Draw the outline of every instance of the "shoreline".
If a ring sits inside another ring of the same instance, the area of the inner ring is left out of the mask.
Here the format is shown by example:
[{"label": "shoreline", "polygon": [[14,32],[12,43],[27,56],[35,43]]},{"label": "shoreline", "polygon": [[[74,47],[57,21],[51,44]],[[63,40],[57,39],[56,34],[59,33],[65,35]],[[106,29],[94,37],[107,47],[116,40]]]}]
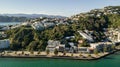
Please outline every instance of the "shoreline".
[{"label": "shoreline", "polygon": [[31,55],[27,56],[25,55],[21,55],[17,56],[19,55],[14,56],[10,55],[1,55],[0,58],[41,58],[45,59],[43,58],[48,59],[60,59],[73,60],[98,60],[103,58],[107,56],[115,53],[116,52],[120,51],[120,50],[116,50],[114,51],[113,51],[109,53],[107,53],[101,56],[94,57],[90,56],[92,57],[85,57],[71,56],[57,56],[53,55],[55,56],[45,55]]}]

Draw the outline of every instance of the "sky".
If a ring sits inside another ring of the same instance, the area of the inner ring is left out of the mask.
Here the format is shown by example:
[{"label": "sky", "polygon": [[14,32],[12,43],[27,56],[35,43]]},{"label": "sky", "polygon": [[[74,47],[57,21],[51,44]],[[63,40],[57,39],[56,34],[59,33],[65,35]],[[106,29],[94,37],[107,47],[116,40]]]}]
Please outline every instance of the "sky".
[{"label": "sky", "polygon": [[105,7],[106,6],[120,6],[120,0],[0,0],[0,14],[15,14],[19,13],[30,14],[42,14],[55,15],[70,16],[83,12],[87,12],[92,9],[101,8]]}]

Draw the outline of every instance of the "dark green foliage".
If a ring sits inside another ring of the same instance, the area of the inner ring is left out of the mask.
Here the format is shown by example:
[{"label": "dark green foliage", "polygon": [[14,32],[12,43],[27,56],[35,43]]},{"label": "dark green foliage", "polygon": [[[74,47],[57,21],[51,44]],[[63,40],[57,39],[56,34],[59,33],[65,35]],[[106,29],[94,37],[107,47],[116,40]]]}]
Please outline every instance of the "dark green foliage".
[{"label": "dark green foliage", "polygon": [[[68,25],[62,25],[62,24],[58,26],[41,31],[37,31],[30,27],[22,27],[11,30],[6,31],[6,33],[8,36],[8,37],[11,41],[11,49],[16,50],[23,50],[21,49],[28,50],[45,50],[45,49],[47,45],[47,41],[50,40],[59,40],[64,43],[65,43],[68,48],[69,46],[67,42],[70,41],[68,42],[73,42],[77,43],[79,39],[80,40],[84,40],[83,39],[77,31],[82,30],[86,30],[86,29],[90,31],[93,31],[93,33],[91,34],[94,38],[95,42],[98,42],[104,40],[106,37],[103,32],[103,28],[110,28],[108,27],[118,28],[120,25],[120,15],[118,14],[109,14],[107,15],[101,15],[100,17],[92,16],[88,16],[77,18],[80,20],[76,21],[73,21],[75,22],[71,23],[68,21],[70,24]],[[75,36],[75,38],[68,40],[64,40],[65,36],[66,37],[69,36]],[[85,42],[82,44],[79,45],[81,46],[88,46],[87,41],[83,41]],[[93,12],[94,14],[95,15],[100,12]],[[4,21],[3,18],[0,18],[0,20]],[[39,19],[36,21],[40,21],[40,19]],[[15,21],[17,20],[15,19],[14,19]]]},{"label": "dark green foliage", "polygon": [[47,56],[50,52],[50,50],[48,48],[46,51]]},{"label": "dark green foliage", "polygon": [[56,55],[58,55],[58,50],[56,48],[54,51],[55,56]]}]

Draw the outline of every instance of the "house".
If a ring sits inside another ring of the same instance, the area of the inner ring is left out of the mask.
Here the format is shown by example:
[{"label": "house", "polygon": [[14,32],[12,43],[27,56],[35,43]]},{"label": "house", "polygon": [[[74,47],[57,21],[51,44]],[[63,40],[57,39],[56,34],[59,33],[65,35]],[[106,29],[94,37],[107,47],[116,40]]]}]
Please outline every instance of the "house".
[{"label": "house", "polygon": [[75,36],[69,36],[65,37],[65,39],[68,39],[75,38]]},{"label": "house", "polygon": [[[105,35],[106,35],[111,42],[115,43],[119,43],[120,41],[120,33],[119,29],[111,29],[113,28],[109,29]],[[109,33],[109,34],[108,35],[108,33]]]},{"label": "house", "polygon": [[47,22],[43,23],[44,27],[49,28],[54,27],[56,25],[54,23],[50,22]]},{"label": "house", "polygon": [[60,42],[58,41],[50,40],[49,39],[48,44],[46,48],[47,51],[47,49],[51,52],[55,52],[53,51],[58,48],[55,48],[60,45]]},{"label": "house", "polygon": [[31,25],[34,29],[38,30],[42,31],[40,30],[44,30],[44,25],[40,22],[36,22]]},{"label": "house", "polygon": [[99,51],[103,50],[104,48],[105,47],[109,49],[109,47],[110,49],[112,45],[115,45],[111,42],[100,42],[98,43],[90,43],[90,48],[93,49],[97,49]]},{"label": "house", "polygon": [[0,38],[4,38],[7,37],[7,34],[3,33],[5,32],[0,32]]},{"label": "house", "polygon": [[31,26],[31,23],[29,22],[24,22],[20,25],[27,26]]},{"label": "house", "polygon": [[78,53],[89,53],[90,52],[89,47],[78,47]]},{"label": "house", "polygon": [[9,47],[10,45],[10,41],[7,39],[3,40],[0,40],[0,49],[4,49]]},{"label": "house", "polygon": [[76,52],[77,52],[77,46],[72,42],[67,43],[71,46],[70,47],[69,52],[73,52],[71,53]]},{"label": "house", "polygon": [[60,52],[64,52],[65,50],[65,44],[61,44],[55,48]]},{"label": "house", "polygon": [[19,24],[15,25],[14,25],[10,28],[13,29],[17,28],[22,26]]},{"label": "house", "polygon": [[93,49],[97,49],[99,51],[103,49],[104,45],[104,43],[102,42],[98,42],[100,43],[90,43],[90,48]]}]

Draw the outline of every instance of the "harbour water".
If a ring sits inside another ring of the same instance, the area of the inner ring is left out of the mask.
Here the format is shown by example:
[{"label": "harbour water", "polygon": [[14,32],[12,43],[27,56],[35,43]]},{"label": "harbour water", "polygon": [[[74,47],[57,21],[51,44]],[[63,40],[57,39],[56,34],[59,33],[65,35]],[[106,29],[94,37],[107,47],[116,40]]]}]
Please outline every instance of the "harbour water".
[{"label": "harbour water", "polygon": [[71,60],[57,59],[49,59],[35,58],[0,58],[0,67],[120,67],[119,62],[120,64],[120,52],[113,54],[101,59],[97,60],[87,61],[88,60],[83,61],[85,60]]},{"label": "harbour water", "polygon": [[14,25],[22,23],[20,22],[0,22],[0,26],[2,25],[6,26],[4,25]]}]

